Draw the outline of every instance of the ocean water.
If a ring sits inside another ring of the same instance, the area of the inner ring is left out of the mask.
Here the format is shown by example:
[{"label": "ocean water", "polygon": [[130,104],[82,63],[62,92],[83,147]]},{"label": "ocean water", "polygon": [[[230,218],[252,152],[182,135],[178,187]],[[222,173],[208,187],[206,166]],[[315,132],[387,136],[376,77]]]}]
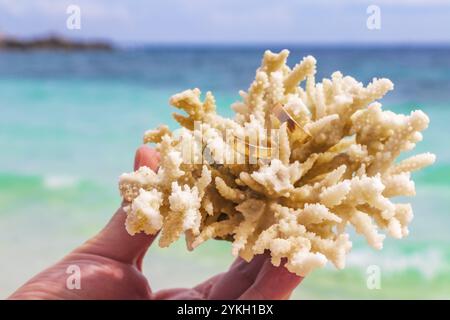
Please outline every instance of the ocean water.
[{"label": "ocean water", "polygon": [[[117,175],[132,169],[134,150],[139,146],[143,132],[162,123],[175,127],[167,101],[172,94],[193,87],[210,90],[216,95],[220,114],[231,116],[230,103],[238,99],[238,89],[248,89],[265,48],[184,48],[168,47],[100,53],[89,52],[77,53],[46,52],[22,53],[0,53],[0,297],[5,297],[30,277],[94,234],[106,223],[120,203],[117,188]],[[291,51],[290,64],[294,66],[304,55],[313,54],[318,60],[318,78],[327,77],[337,69],[366,83],[374,77],[389,77],[395,84],[395,90],[382,100],[384,108],[405,113],[420,107],[430,116],[431,124],[415,152],[431,151],[437,155],[437,164],[415,175],[417,196],[411,200],[415,214],[410,236],[402,241],[388,239],[382,252],[371,250],[359,236],[353,236],[354,247],[348,258],[348,267],[341,271],[327,267],[308,276],[295,292],[293,298],[301,299],[366,298],[450,298],[450,84],[450,48],[396,48],[392,47],[376,48],[288,47]],[[189,253],[181,240],[168,249],[151,248],[145,262],[145,271],[154,290],[174,286],[192,286],[203,279],[225,270],[232,261],[229,243],[212,241]],[[373,291],[367,288],[367,269],[373,265],[379,266],[381,273],[381,288]]]}]

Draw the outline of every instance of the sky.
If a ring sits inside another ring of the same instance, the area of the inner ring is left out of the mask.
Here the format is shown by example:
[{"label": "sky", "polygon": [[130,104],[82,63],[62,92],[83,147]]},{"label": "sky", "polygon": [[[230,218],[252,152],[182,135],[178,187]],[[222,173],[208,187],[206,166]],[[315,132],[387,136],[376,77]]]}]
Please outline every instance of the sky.
[{"label": "sky", "polygon": [[[216,44],[303,43],[450,43],[450,0],[274,0],[0,0],[0,33],[22,37],[29,37],[52,33],[80,39],[105,39],[124,44],[157,44],[161,43]],[[65,24],[69,16],[66,12],[68,5],[77,5],[80,9],[81,30],[69,30]],[[377,5],[380,11],[380,28],[371,30],[367,26],[367,20],[373,12],[367,13],[368,5]]]}]

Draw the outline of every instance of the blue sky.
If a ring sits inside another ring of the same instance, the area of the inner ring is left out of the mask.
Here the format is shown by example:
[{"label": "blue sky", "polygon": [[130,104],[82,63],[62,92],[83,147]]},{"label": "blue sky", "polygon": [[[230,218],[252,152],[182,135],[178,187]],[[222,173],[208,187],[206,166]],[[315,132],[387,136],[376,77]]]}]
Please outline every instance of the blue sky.
[{"label": "blue sky", "polygon": [[[326,43],[399,43],[420,43],[425,42],[450,43],[450,0],[277,0],[89,0],[0,0],[0,32],[20,36],[32,36],[52,32],[76,38],[103,38],[126,44],[157,43]],[[79,5],[81,12],[81,30],[67,30],[66,25],[66,7],[71,4]],[[381,12],[381,30],[368,30],[366,26],[367,15],[366,10],[369,4],[379,5]]]}]

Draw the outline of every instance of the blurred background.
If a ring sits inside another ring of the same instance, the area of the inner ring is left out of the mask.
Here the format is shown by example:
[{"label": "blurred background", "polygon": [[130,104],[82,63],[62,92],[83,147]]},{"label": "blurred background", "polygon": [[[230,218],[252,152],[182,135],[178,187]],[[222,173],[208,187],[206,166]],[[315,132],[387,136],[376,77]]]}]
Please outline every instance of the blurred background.
[{"label": "blurred background", "polygon": [[[417,194],[412,200],[415,216],[409,237],[401,241],[388,239],[382,252],[371,250],[360,236],[353,236],[354,248],[348,257],[348,268],[338,271],[330,266],[308,276],[294,294],[295,299],[372,298],[450,298],[450,147],[450,0],[380,0],[376,1],[346,0],[259,1],[217,0],[120,1],[106,0],[0,0],[0,297],[4,298],[29,278],[93,235],[106,223],[120,203],[117,187],[118,175],[132,169],[134,153],[145,130],[166,122],[174,129],[168,98],[175,93],[195,86],[215,94],[221,115],[232,116],[229,105],[239,98],[238,90],[248,88],[265,50],[289,49],[291,66],[310,53],[318,59],[318,79],[330,76],[335,69],[353,76],[366,84],[374,77],[389,77],[395,84],[395,90],[382,100],[384,107],[403,114],[420,107],[430,116],[432,123],[414,152],[430,151],[437,155],[437,164],[415,175]],[[145,262],[145,270],[153,289],[194,285],[201,280],[226,269],[232,260],[229,243],[211,241],[188,253],[182,239],[168,249],[151,248]],[[381,272],[381,289],[368,290],[366,270],[371,265],[379,265]]]}]

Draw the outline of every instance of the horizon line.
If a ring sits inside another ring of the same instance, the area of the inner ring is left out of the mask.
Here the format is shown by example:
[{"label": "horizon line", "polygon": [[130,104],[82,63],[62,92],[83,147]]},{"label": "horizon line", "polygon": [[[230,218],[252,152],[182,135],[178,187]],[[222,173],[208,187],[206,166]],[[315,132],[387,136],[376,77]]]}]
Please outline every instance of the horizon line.
[{"label": "horizon line", "polygon": [[25,37],[15,36],[10,34],[0,33],[0,39],[3,38],[15,39],[19,41],[24,41],[44,39],[55,37],[74,42],[95,43],[99,42],[106,43],[117,49],[135,49],[158,48],[197,48],[246,49],[258,49],[266,47],[272,47],[279,48],[283,47],[298,48],[310,47],[317,48],[353,48],[357,47],[362,48],[445,48],[450,47],[450,41],[437,41],[433,40],[427,41],[357,41],[344,41],[340,42],[336,41],[269,41],[265,42],[259,41],[252,42],[236,41],[217,42],[205,41],[154,41],[156,42],[133,40],[117,41],[101,37],[75,37],[57,33],[50,33],[39,35],[34,35]]}]

